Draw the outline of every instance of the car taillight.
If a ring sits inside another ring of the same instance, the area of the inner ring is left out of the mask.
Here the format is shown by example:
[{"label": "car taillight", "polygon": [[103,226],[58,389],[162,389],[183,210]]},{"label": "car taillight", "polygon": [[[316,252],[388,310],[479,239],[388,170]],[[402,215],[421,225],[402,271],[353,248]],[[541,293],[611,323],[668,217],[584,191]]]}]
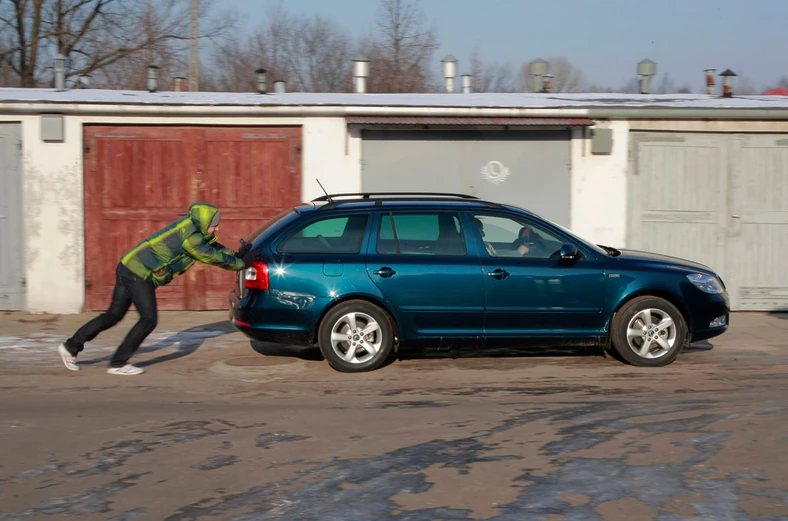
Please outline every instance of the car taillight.
[{"label": "car taillight", "polygon": [[251,266],[245,270],[245,285],[246,289],[267,290],[269,289],[269,270],[268,266],[265,262],[258,260],[252,262]]}]

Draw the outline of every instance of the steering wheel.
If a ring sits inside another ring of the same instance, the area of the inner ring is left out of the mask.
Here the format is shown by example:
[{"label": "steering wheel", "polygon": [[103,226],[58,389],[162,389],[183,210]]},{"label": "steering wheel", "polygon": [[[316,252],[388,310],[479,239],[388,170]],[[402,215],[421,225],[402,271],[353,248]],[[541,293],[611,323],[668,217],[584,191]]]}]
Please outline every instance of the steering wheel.
[{"label": "steering wheel", "polygon": [[331,247],[330,243],[329,243],[325,237],[319,234],[316,237],[321,243],[325,247],[330,249]]}]

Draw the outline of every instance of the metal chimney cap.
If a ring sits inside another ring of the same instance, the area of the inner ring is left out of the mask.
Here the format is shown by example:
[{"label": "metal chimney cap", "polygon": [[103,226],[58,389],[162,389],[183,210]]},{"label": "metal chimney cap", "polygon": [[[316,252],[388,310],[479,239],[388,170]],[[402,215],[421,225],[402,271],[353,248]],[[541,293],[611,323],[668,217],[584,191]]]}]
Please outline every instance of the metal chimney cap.
[{"label": "metal chimney cap", "polygon": [[369,60],[364,58],[360,59],[353,60],[353,77],[368,77],[370,72]]},{"label": "metal chimney cap", "polygon": [[529,74],[534,75],[540,76],[546,74],[548,70],[548,62],[540,58],[533,60],[529,63]]},{"label": "metal chimney cap", "polygon": [[448,55],[442,60],[443,66],[443,72],[444,78],[452,78],[456,77],[457,69],[457,59],[450,55]]},{"label": "metal chimney cap", "polygon": [[719,76],[728,77],[736,76],[738,75],[729,69],[726,69],[725,71],[720,74],[719,75]]},{"label": "metal chimney cap", "polygon": [[645,59],[637,64],[637,71],[638,75],[645,76],[652,76],[656,74],[656,63],[649,59]]}]

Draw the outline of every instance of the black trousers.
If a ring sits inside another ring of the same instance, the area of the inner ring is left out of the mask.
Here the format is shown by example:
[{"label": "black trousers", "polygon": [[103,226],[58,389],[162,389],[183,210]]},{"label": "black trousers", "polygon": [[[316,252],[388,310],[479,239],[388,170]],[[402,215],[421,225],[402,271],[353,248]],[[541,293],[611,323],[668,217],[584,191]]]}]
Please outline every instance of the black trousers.
[{"label": "black trousers", "polygon": [[126,314],[133,302],[140,316],[139,321],[134,325],[116,351],[111,360],[110,365],[114,367],[120,367],[126,364],[129,359],[137,350],[145,339],[157,326],[157,305],[154,285],[133,273],[123,264],[119,263],[116,272],[116,283],[108,310],[85,324],[70,338],[64,344],[67,350],[74,356],[83,350],[85,342],[91,341],[100,333],[116,325]]}]

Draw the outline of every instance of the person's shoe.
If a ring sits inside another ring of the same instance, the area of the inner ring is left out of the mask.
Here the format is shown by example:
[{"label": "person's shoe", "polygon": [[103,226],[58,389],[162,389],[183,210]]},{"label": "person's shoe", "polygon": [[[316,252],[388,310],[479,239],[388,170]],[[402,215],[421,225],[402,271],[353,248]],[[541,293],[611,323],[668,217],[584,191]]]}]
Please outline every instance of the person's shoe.
[{"label": "person's shoe", "polygon": [[107,371],[107,373],[117,375],[138,375],[144,373],[143,369],[130,364],[127,364],[121,367],[110,367]]},{"label": "person's shoe", "polygon": [[76,359],[66,348],[64,344],[60,344],[57,349],[57,351],[60,356],[62,361],[66,368],[72,371],[78,371],[81,369],[77,364]]}]

